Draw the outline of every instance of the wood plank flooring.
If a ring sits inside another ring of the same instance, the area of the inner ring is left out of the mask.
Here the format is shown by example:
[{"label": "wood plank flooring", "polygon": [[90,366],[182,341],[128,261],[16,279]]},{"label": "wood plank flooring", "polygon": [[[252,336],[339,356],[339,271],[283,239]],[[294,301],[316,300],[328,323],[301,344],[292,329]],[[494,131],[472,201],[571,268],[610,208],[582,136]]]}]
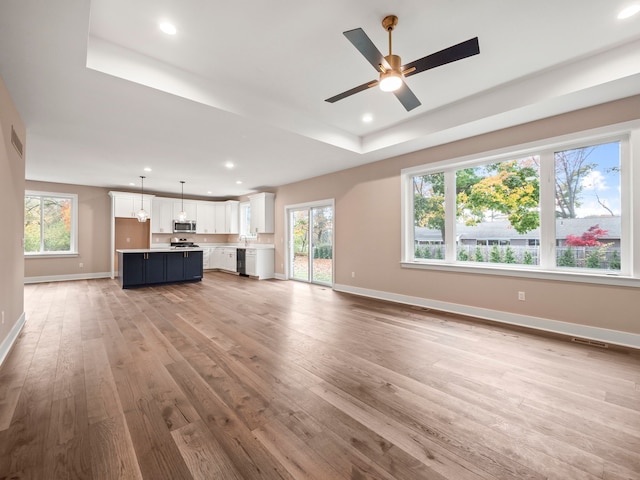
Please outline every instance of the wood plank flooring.
[{"label": "wood plank flooring", "polygon": [[510,479],[607,480],[640,479],[640,357],[639,353],[601,349],[425,310],[337,293],[328,288],[293,282],[252,280],[208,271],[201,283],[123,290],[112,279],[25,285],[26,326],[0,372],[0,479],[320,479],[384,479],[481,480]]}]

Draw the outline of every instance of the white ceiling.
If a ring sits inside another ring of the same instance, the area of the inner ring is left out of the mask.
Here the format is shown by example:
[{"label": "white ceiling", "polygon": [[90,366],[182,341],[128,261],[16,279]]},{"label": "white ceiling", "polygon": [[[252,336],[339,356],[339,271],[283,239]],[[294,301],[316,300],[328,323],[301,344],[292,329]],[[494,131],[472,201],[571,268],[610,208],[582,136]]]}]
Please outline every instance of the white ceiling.
[{"label": "white ceiling", "polygon": [[[534,2],[499,0],[472,1],[464,0],[366,0],[303,2],[293,0],[216,2],[191,0],[2,0],[0,7],[0,72],[27,127],[27,179],[126,189],[146,174],[145,190],[177,194],[184,179],[186,195],[229,197],[304,179],[555,114],[640,93],[640,15],[621,21],[615,17],[631,0],[541,0]],[[387,35],[379,22],[390,13],[400,17],[393,38],[393,50],[407,63],[470,38],[479,37],[481,54],[409,77],[406,81],[423,105],[408,113],[393,95],[374,88],[330,105],[323,100],[378,76],[374,70],[341,33],[361,26],[383,54],[388,53]],[[159,20],[172,20],[179,32],[169,37],[158,29]],[[366,112],[374,117],[368,125],[360,120]],[[231,171],[223,165],[229,160],[236,165]]]}]

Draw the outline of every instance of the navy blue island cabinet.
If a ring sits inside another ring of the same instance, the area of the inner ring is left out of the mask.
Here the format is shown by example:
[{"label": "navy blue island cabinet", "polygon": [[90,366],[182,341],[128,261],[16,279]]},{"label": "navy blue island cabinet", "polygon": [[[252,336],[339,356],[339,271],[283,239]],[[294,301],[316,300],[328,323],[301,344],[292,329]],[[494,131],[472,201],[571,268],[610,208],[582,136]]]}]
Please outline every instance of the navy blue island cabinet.
[{"label": "navy blue island cabinet", "polygon": [[118,250],[118,272],[119,280],[123,288],[169,283],[201,281],[203,276],[203,252],[199,250],[191,250],[177,251],[137,250]]}]

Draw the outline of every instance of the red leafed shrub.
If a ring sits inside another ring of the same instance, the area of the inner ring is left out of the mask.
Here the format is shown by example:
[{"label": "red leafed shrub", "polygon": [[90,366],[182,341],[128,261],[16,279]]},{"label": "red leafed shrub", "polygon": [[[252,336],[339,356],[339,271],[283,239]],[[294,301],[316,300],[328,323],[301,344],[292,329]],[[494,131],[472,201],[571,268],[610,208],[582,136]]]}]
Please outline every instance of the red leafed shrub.
[{"label": "red leafed shrub", "polygon": [[601,242],[600,243],[599,238],[608,234],[608,231],[603,229],[599,228],[599,225],[592,226],[585,232],[580,236],[570,235],[572,234],[567,235],[565,242],[566,246],[602,246],[605,244]]}]

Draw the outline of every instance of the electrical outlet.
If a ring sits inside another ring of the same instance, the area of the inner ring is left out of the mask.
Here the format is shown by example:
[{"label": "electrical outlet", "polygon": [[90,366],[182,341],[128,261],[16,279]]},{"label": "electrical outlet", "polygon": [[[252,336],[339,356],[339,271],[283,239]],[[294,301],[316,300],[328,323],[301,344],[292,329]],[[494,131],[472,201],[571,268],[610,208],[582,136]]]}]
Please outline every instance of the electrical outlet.
[{"label": "electrical outlet", "polygon": [[81,261],[79,264],[79,268],[83,268],[84,265]]},{"label": "electrical outlet", "polygon": [[5,322],[5,313],[6,312],[2,311],[1,316],[2,317],[1,320],[2,324],[6,323]]},{"label": "electrical outlet", "polygon": [[355,278],[355,272],[351,272],[352,278]]},{"label": "electrical outlet", "polygon": [[525,301],[525,292],[523,291],[519,291],[518,294],[518,300],[521,301]]}]

